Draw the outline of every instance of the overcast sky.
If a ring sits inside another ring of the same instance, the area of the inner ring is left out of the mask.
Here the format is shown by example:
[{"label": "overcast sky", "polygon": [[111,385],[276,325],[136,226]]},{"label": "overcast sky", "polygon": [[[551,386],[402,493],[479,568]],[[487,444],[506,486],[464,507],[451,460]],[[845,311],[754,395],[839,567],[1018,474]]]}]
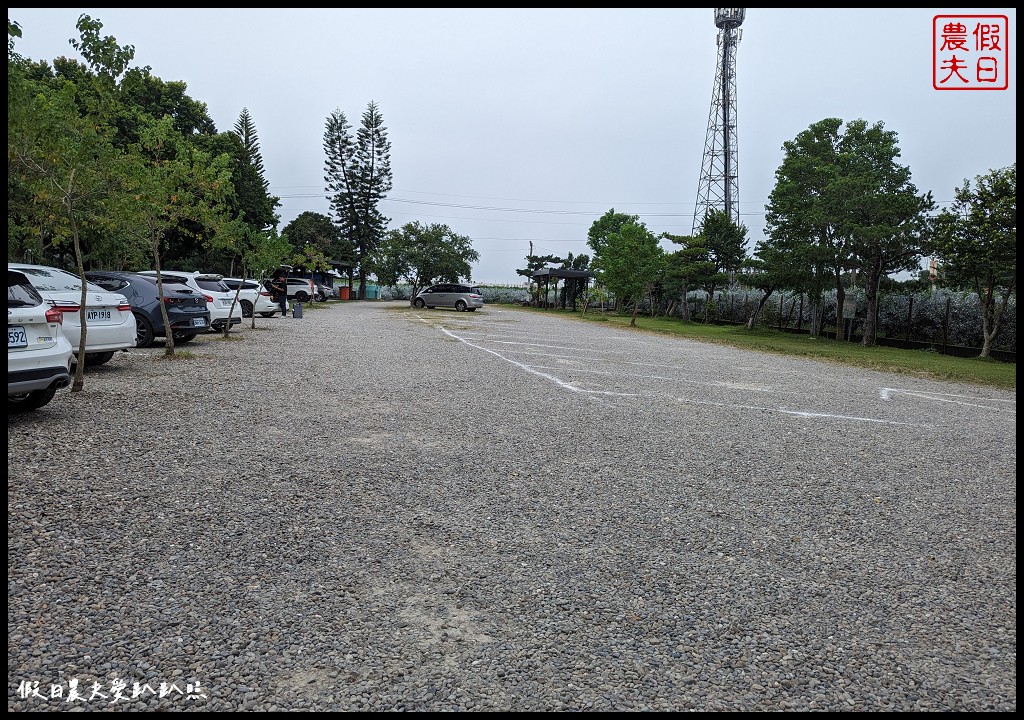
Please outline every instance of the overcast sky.
[{"label": "overcast sky", "polygon": [[[639,216],[654,233],[690,234],[700,178],[717,55],[714,9],[546,9],[542,8],[412,9],[120,9],[83,7],[51,9],[8,9],[8,17],[23,27],[15,51],[33,60],[82,59],[68,41],[79,36],[75,24],[82,13],[102,22],[102,33],[135,48],[134,66],[149,66],[162,81],[185,81],[189,97],[205,103],[219,131],[231,130],[245,107],[255,123],[271,193],[281,198],[281,228],[303,211],[331,214],[324,192],[323,134],[328,115],[341,109],[355,129],[370,100],[378,105],[390,138],[394,188],[381,208],[394,228],[413,221],[443,224],[470,238],[480,254],[471,279],[480,283],[519,283],[531,240],[535,254],[589,254],[585,236],[592,222],[610,209]],[[764,234],[764,209],[783,158],[782,144],[824,117],[881,122],[898,136],[902,164],[910,167],[915,185],[946,204],[963,181],[1016,162],[1016,26],[1014,8],[933,9],[748,9],[737,54],[738,169],[741,221],[748,227],[751,249]],[[1009,34],[1002,54],[1007,90],[950,91],[933,89],[933,18],[937,15],[1006,15]]]}]

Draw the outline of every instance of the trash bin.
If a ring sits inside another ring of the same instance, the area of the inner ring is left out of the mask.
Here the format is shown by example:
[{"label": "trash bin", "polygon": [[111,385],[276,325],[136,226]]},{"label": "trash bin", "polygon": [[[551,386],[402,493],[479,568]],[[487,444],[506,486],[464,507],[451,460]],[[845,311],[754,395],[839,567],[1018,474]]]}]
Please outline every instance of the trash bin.
[{"label": "trash bin", "polygon": [[302,318],[303,314],[303,308],[301,302],[297,302],[293,304],[293,318]]},{"label": "trash bin", "polygon": [[339,290],[339,300],[349,300],[349,295],[350,291],[348,287],[339,287],[338,292]]},{"label": "trash bin", "polygon": [[377,286],[373,285],[367,285],[365,299],[370,300],[379,299],[379,291]]}]

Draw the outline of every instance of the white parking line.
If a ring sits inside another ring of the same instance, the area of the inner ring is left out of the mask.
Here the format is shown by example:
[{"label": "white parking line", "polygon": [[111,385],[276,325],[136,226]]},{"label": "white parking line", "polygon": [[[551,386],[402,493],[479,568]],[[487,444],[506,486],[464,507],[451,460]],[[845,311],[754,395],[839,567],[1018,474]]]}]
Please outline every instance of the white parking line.
[{"label": "white parking line", "polygon": [[[837,414],[738,404],[693,400],[688,398],[672,397],[677,401],[689,404],[721,407],[762,412],[772,412],[809,418],[822,418],[892,425],[909,425],[905,423],[865,417],[841,415]],[[591,390],[580,388],[551,374],[541,372],[533,366],[509,358],[499,352],[472,342],[445,328],[438,326],[443,333],[471,347],[491,354],[525,371],[550,381],[562,388],[571,392],[612,396],[639,397],[640,393],[627,393],[603,390]],[[583,370],[573,369],[573,372],[588,372]]]},{"label": "white parking line", "polygon": [[[977,401],[997,403],[1011,403],[1015,404],[1015,400],[1006,400],[995,398],[974,397],[955,394],[923,391],[916,391],[894,388],[880,388],[879,394],[882,400],[891,400],[894,395],[906,395],[944,403],[948,403],[991,410],[998,412],[1004,412],[1015,416],[1015,407],[1011,409],[990,406]],[[955,398],[964,398],[973,400],[976,402],[964,402]]]},{"label": "white parking line", "polygon": [[553,382],[564,389],[578,393],[617,396],[636,396],[636,393],[624,393],[601,390],[590,390],[577,387],[571,383],[562,380],[554,376],[540,372],[529,366],[506,357],[494,350],[475,344],[440,326],[441,331],[467,345],[491,354],[524,370]]},{"label": "white parking line", "polygon": [[701,405],[707,405],[735,409],[752,410],[760,412],[770,412],[812,418],[823,418],[902,426],[911,426],[915,424],[866,417],[842,415],[836,414],[795,410],[783,408],[777,408],[705,401],[699,401],[676,397],[677,401],[688,404]]}]

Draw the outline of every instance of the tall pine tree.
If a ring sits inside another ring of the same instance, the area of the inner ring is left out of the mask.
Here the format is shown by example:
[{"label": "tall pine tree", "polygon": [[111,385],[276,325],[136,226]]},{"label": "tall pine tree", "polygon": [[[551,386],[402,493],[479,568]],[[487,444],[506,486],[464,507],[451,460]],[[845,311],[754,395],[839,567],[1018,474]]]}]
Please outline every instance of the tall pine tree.
[{"label": "tall pine tree", "polygon": [[370,101],[361,119],[361,125],[354,138],[350,133],[352,128],[343,112],[335,110],[327,119],[324,137],[326,187],[335,221],[355,247],[359,281],[359,298],[365,297],[367,271],[375,248],[381,241],[389,221],[379,210],[379,204],[392,188],[392,172],[390,162],[390,144],[380,111],[375,102]]},{"label": "tall pine tree", "polygon": [[278,224],[279,218],[275,212],[280,203],[280,199],[270,195],[268,182],[266,178],[255,125],[247,108],[243,108],[232,132],[241,141],[242,153],[236,158],[232,178],[236,193],[238,208],[244,213],[242,221],[255,232]]}]

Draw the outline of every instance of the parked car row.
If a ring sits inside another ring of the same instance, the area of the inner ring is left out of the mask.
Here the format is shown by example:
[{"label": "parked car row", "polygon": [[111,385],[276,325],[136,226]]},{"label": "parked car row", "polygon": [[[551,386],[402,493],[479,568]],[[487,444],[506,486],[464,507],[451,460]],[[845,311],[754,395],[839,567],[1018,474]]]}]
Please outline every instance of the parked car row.
[{"label": "parked car row", "polygon": [[49,305],[62,313],[61,327],[76,356],[73,362],[77,362],[82,331],[80,310],[84,299],[87,330],[84,361],[87,366],[104,364],[110,360],[116,352],[136,346],[137,326],[132,306],[123,293],[109,291],[88,280],[84,289],[79,276],[54,267],[30,264],[8,263],[8,271],[19,271]]},{"label": "parked car row", "polygon": [[198,333],[207,331],[211,326],[210,314],[206,298],[194,292],[176,289],[173,283],[166,284],[161,295],[155,278],[138,273],[109,271],[86,271],[87,280],[110,291],[124,294],[132,307],[136,322],[136,347],[144,348],[152,345],[157,337],[167,337],[161,304],[165,307],[169,326],[175,343],[185,343],[194,338]]},{"label": "parked car row", "polygon": [[[164,289],[170,288],[179,291],[191,291],[204,297],[210,312],[210,324],[206,330],[222,331],[226,325],[234,326],[242,322],[242,307],[235,299],[235,294],[223,281],[223,276],[216,274],[206,274],[197,272],[163,271],[158,272]],[[158,274],[156,270],[142,270],[139,274],[156,279]],[[199,333],[193,333],[191,337],[185,338],[186,343]]]},{"label": "parked car row", "polygon": [[[176,344],[185,344],[200,334],[239,324],[243,317],[272,317],[282,312],[281,305],[273,300],[267,286],[258,280],[195,272],[146,270],[138,271],[87,271],[84,289],[79,275],[50,266],[8,262],[8,408],[15,411],[35,409],[48,403],[59,389],[70,384],[71,369],[78,360],[80,340],[82,336],[81,312],[84,303],[86,325],[84,363],[88,366],[105,364],[120,350],[150,347],[157,338],[171,336]],[[288,278],[288,300],[299,303],[336,297],[338,292],[307,278]]]}]

